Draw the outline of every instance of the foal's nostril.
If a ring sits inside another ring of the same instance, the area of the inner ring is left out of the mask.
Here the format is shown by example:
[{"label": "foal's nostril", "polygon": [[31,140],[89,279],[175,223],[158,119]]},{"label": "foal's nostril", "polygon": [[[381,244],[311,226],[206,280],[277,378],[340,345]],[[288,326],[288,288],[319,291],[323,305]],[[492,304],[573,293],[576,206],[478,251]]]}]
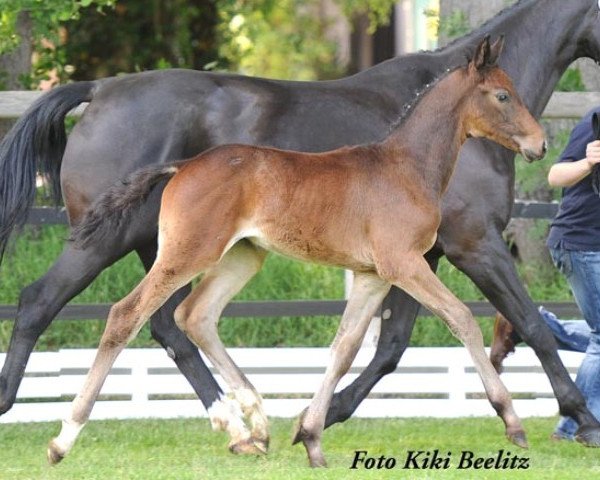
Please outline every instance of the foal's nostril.
[{"label": "foal's nostril", "polygon": [[543,143],[542,148],[542,156],[544,156],[547,152],[547,142],[546,139]]}]

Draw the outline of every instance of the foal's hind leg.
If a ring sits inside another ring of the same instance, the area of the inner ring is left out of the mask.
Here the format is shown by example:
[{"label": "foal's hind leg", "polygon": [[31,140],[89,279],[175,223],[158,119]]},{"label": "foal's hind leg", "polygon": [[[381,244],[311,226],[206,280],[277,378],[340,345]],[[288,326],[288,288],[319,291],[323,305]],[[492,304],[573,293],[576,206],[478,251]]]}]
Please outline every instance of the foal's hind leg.
[{"label": "foal's hind leg", "polygon": [[[174,312],[176,308],[191,292],[191,286],[187,285],[175,293],[158,311],[153,314],[150,320],[152,337],[164,348],[191,385],[207,410],[213,405],[216,400],[222,397],[222,391],[204,362],[200,356],[197,348],[176,325],[174,321]],[[143,263],[146,271],[150,270],[156,258],[156,241],[144,248],[138,248],[137,252]]]},{"label": "foal's hind leg", "polygon": [[302,441],[306,449],[311,467],[322,467],[327,465],[321,448],[321,438],[325,423],[325,419],[334,390],[342,376],[348,371],[359,349],[372,317],[390,288],[389,284],[374,274],[356,272],[350,296],[331,349],[331,360],[326,370],[324,379],[319,389],[313,398],[310,405],[300,416],[293,439],[293,444]]},{"label": "foal's hind leg", "polygon": [[445,322],[451,331],[467,348],[473,360],[476,369],[482,380],[488,398],[493,407],[505,423],[507,437],[516,445],[526,448],[527,444],[525,434],[520,420],[513,409],[511,397],[484,351],[483,337],[480,329],[468,308],[450,292],[431,270],[423,257],[419,255],[412,255],[401,259],[392,267],[388,264],[382,267],[386,277],[412,296],[424,306],[437,315]]},{"label": "foal's hind leg", "polygon": [[219,337],[217,327],[220,316],[226,305],[261,268],[266,252],[243,240],[230,249],[214,268],[208,271],[189,297],[176,309],[175,318],[178,325],[202,350],[210,360],[231,389],[233,395],[251,425],[251,435],[241,432],[235,437],[235,431],[231,432],[231,427],[238,428],[222,414],[231,410],[231,401],[222,398],[215,402],[208,410],[213,429],[228,430],[232,438],[229,448],[235,453],[266,453],[269,441],[268,420],[263,410],[261,398],[253,386],[235,364],[226,351]]},{"label": "foal's hind leg", "polygon": [[71,449],[80,431],[86,423],[103,384],[116,358],[129,341],[133,339],[150,316],[178,289],[193,279],[195,273],[181,268],[177,269],[172,266],[166,268],[157,262],[149,273],[131,293],[111,308],[106,327],[98,348],[94,362],[86,378],[83,388],[73,402],[70,417],[64,421],[59,436],[51,440],[48,449],[48,459],[51,464],[58,463]]}]

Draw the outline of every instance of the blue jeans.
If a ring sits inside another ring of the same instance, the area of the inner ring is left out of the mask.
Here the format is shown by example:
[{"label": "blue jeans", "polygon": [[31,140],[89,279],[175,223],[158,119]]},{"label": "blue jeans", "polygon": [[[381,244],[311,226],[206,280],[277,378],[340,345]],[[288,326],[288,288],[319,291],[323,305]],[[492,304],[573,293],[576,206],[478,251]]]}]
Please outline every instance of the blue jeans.
[{"label": "blue jeans", "polygon": [[[586,400],[588,408],[596,418],[600,420],[600,252],[592,251],[576,251],[559,249],[549,249],[554,263],[561,273],[565,275],[586,322],[566,322],[560,321],[552,314],[541,312],[548,324],[555,334],[560,346],[579,351],[585,351],[585,355],[577,374],[575,382]],[[576,423],[571,417],[561,417],[555,432],[560,437],[572,439],[578,427]]]}]

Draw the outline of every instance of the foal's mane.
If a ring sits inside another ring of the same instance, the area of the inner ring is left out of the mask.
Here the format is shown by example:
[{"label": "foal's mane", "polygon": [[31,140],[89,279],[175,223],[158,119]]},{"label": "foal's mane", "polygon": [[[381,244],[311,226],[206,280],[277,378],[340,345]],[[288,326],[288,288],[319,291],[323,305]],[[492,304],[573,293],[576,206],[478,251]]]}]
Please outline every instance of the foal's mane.
[{"label": "foal's mane", "polygon": [[430,82],[414,92],[411,100],[402,107],[402,110],[399,116],[390,126],[388,130],[388,134],[399,127],[414,111],[419,103],[439,82],[458,69],[466,67],[462,64],[451,68],[449,68]]}]

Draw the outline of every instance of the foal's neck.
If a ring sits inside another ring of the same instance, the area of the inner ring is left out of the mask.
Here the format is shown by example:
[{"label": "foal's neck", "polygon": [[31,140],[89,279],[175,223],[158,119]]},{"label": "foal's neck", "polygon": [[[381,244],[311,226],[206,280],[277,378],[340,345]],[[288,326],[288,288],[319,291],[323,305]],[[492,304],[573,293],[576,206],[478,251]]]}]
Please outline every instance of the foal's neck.
[{"label": "foal's neck", "polygon": [[394,128],[391,133],[381,144],[386,153],[386,157],[393,163],[400,162],[411,162],[415,170],[425,177],[433,192],[442,195],[446,188],[455,166],[461,145],[467,139],[464,121],[469,95],[474,87],[462,68],[450,73],[441,79],[410,109],[414,110]]}]

